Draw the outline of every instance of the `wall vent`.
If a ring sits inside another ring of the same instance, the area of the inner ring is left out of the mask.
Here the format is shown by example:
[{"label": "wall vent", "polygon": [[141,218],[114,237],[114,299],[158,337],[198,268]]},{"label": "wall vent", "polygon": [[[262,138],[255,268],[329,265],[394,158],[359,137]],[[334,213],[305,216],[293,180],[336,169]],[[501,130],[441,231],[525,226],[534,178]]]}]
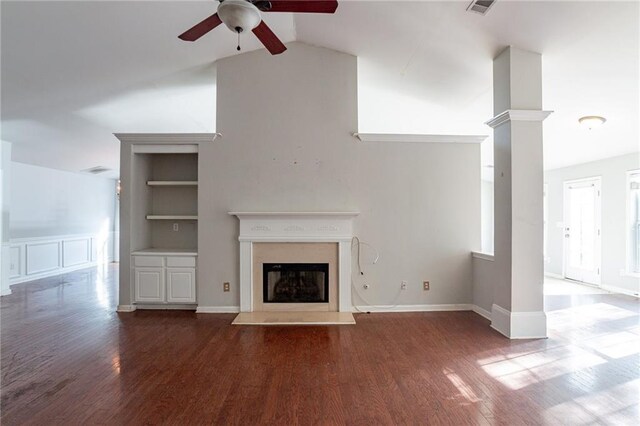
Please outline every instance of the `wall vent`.
[{"label": "wall vent", "polygon": [[111,171],[111,169],[103,166],[98,166],[82,170],[84,172],[92,174],[99,174]]},{"label": "wall vent", "polygon": [[497,0],[473,0],[467,8],[467,11],[469,11],[485,15],[492,6]]}]

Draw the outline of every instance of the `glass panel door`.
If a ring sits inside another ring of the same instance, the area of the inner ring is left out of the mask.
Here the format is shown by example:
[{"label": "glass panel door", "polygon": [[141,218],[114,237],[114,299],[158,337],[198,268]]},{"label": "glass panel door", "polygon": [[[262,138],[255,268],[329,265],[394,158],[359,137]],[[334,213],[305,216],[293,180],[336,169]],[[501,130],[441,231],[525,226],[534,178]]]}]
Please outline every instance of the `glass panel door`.
[{"label": "glass panel door", "polygon": [[590,179],[565,183],[564,202],[565,272],[565,277],[570,279],[600,285],[600,178]]}]

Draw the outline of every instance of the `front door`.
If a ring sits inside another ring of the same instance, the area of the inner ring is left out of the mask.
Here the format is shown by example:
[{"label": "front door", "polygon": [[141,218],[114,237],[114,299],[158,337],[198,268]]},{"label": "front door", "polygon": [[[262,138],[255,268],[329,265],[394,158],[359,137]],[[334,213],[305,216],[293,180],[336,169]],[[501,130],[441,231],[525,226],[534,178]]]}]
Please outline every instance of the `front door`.
[{"label": "front door", "polygon": [[600,285],[600,248],[601,192],[601,180],[599,177],[575,181],[565,182],[564,193],[564,274],[566,278],[591,284]]}]

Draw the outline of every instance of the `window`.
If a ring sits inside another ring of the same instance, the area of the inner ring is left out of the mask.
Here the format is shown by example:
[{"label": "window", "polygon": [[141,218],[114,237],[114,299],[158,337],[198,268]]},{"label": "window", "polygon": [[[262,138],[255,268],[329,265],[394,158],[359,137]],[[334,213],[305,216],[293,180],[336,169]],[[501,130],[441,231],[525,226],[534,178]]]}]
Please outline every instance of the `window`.
[{"label": "window", "polygon": [[628,248],[627,253],[627,269],[629,273],[640,274],[640,170],[628,172],[627,185],[628,196],[627,201],[628,210],[627,233]]}]

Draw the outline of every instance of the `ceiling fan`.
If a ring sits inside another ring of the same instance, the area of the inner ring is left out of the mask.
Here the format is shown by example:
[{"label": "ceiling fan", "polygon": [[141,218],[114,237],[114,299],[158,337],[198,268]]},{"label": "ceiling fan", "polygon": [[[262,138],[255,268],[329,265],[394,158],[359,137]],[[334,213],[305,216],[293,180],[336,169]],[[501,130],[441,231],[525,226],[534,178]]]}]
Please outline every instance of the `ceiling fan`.
[{"label": "ceiling fan", "polygon": [[[220,3],[216,13],[205,19],[179,36],[180,39],[187,41],[195,41],[218,26],[223,23],[231,30],[239,35],[243,32],[251,30],[273,56],[279,54],[286,50],[285,46],[271,30],[262,19],[261,12],[325,13],[334,13],[338,5],[338,0],[220,0]],[[240,50],[239,43],[236,50]]]}]

